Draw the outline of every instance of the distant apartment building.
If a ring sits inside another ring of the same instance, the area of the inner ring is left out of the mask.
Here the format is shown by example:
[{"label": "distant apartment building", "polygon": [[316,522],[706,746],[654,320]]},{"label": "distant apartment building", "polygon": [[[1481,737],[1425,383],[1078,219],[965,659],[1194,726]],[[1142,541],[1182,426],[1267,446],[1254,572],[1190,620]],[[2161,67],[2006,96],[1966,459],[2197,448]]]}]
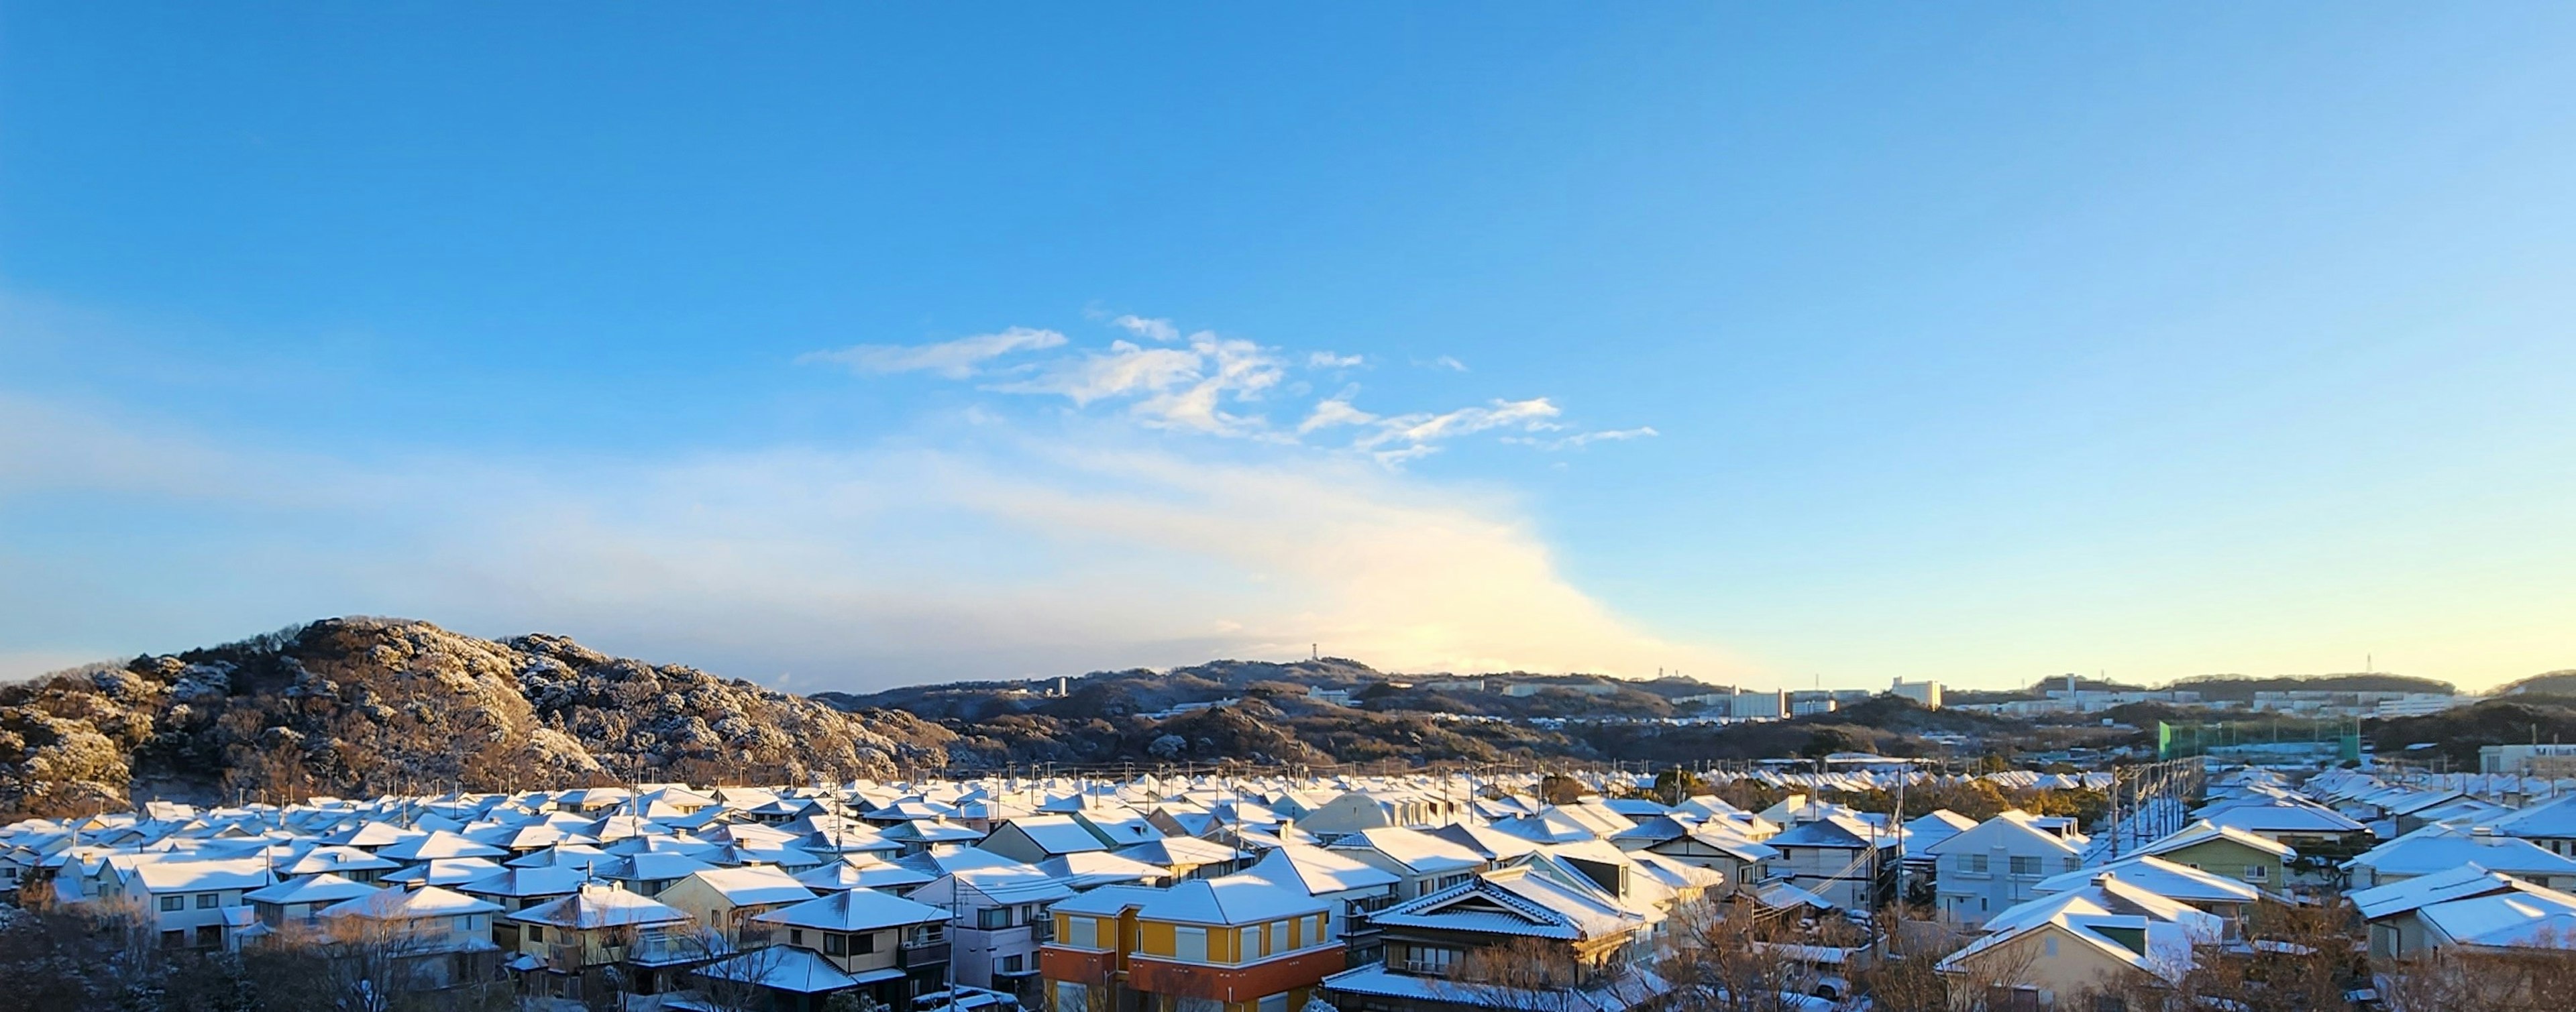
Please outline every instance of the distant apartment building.
[{"label": "distant apartment building", "polygon": [[1889,694],[1910,700],[1927,709],[1940,709],[1942,705],[1942,684],[1936,681],[1909,682],[1898,679],[1893,681]]},{"label": "distant apartment building", "polygon": [[1787,712],[1789,716],[1802,716],[1832,712],[1839,708],[1840,702],[1832,691],[1825,690],[1802,690],[1786,693]]},{"label": "distant apartment building", "polygon": [[2486,697],[2429,693],[2405,693],[2400,698],[2379,700],[2373,707],[2372,716],[2381,719],[2430,715],[2483,701]]},{"label": "distant apartment building", "polygon": [[1526,698],[1551,689],[1562,690],[1593,696],[1604,696],[1616,693],[1618,686],[1606,683],[1561,683],[1529,682],[1506,685],[1501,691],[1504,696],[1515,698]]},{"label": "distant apartment building", "polygon": [[2482,745],[2479,750],[2480,774],[2492,774],[2561,776],[2576,773],[2576,744],[2545,743],[2541,744]]},{"label": "distant apartment building", "polygon": [[1737,691],[1728,702],[1728,716],[1741,719],[1779,719],[1789,715],[1788,694],[1777,690],[1765,691]]}]

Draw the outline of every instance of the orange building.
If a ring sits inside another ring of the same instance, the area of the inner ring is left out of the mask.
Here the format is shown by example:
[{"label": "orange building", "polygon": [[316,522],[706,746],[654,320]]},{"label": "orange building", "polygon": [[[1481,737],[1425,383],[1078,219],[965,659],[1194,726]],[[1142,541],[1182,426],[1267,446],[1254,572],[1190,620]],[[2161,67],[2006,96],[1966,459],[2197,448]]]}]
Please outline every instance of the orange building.
[{"label": "orange building", "polygon": [[1054,904],[1055,933],[1041,952],[1040,967],[1048,1012],[1286,1012],[1301,1007],[1324,976],[1346,967],[1339,926],[1329,902],[1255,877],[1235,875],[1184,882],[1168,889],[1110,885]]}]

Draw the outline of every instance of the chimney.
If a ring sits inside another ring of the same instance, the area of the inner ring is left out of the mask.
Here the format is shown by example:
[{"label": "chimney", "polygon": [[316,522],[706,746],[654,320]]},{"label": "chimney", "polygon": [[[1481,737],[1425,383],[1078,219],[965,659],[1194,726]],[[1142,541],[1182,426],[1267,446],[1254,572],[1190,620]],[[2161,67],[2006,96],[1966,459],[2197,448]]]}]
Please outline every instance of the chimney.
[{"label": "chimney", "polygon": [[2094,875],[2091,880],[2092,884],[2096,886],[2104,886],[2116,880],[2116,874],[2107,870]]}]

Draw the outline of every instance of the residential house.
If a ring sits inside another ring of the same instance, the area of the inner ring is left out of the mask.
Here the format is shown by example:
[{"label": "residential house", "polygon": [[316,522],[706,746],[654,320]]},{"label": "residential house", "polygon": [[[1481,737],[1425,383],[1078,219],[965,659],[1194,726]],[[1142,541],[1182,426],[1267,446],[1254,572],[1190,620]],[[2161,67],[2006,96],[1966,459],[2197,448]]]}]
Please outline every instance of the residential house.
[{"label": "residential house", "polygon": [[2576,896],[2469,864],[2352,892],[2347,897],[2368,926],[2370,954],[2378,958],[2406,958],[2428,950],[2459,946],[2508,948],[2546,942],[2549,948],[2576,948]]},{"label": "residential house", "polygon": [[2132,854],[2158,857],[2173,864],[2246,883],[2260,889],[2280,890],[2288,888],[2291,876],[2289,864],[2298,854],[2291,846],[2247,830],[2201,820],[2135,849]]},{"label": "residential house", "polygon": [[1397,896],[1407,899],[1431,894],[1468,881],[1475,873],[1491,866],[1491,859],[1470,846],[1415,829],[1399,827],[1379,827],[1346,834],[1326,848],[1397,876]]},{"label": "residential house", "polygon": [[1998,1010],[2056,1008],[2086,995],[2173,983],[2191,968],[2196,946],[2218,942],[2225,926],[2213,915],[2104,875],[2084,888],[2045,896],[1996,913],[1986,923],[1986,935],[1945,959],[1936,968],[1950,988],[1953,1007]]},{"label": "residential house", "polygon": [[130,903],[148,922],[163,948],[238,949],[240,932],[257,921],[246,894],[275,883],[265,858],[200,859],[161,860],[159,855],[120,856],[107,860],[108,871],[101,876],[97,898],[108,903]]},{"label": "residential house", "polygon": [[722,938],[740,944],[749,944],[753,917],[816,898],[815,891],[778,868],[767,866],[704,869],[681,879],[659,893],[655,898],[698,919],[699,924]]},{"label": "residential house", "polygon": [[714,962],[698,970],[699,976],[761,984],[778,992],[776,1008],[798,1009],[819,1007],[820,999],[841,991],[861,990],[885,1008],[910,1008],[914,998],[946,989],[949,983],[948,911],[915,901],[863,888],[825,895],[754,916],[752,922],[767,929],[766,937],[778,944]]},{"label": "residential house", "polygon": [[1893,899],[1894,884],[1902,851],[1899,835],[1854,815],[1835,813],[1798,823],[1763,842],[1780,853],[1769,867],[1789,885],[1810,892],[1845,910],[1866,910]]},{"label": "residential house", "polygon": [[1953,923],[1972,927],[1983,924],[1992,914],[2038,897],[2038,885],[2048,877],[2076,871],[2081,867],[2081,852],[2073,842],[2033,826],[2030,814],[2011,809],[1926,848],[1925,853],[1936,861],[1935,910],[1940,917]]},{"label": "residential house", "polygon": [[1395,904],[1401,879],[1392,873],[1342,853],[1312,846],[1292,844],[1273,849],[1242,873],[1305,891],[1308,895],[1334,905],[1329,910],[1340,918],[1345,949],[1351,966],[1363,965],[1383,959],[1379,936],[1372,915]]},{"label": "residential house", "polygon": [[500,972],[500,951],[494,941],[493,920],[503,912],[501,906],[433,885],[414,890],[382,889],[321,909],[321,932],[334,959],[370,960],[375,978],[403,991],[432,991],[498,980]]},{"label": "residential house", "polygon": [[2470,865],[2512,876],[2550,889],[2576,889],[2576,860],[2555,854],[2525,839],[2498,834],[2490,827],[2459,828],[2433,824],[2387,842],[2353,858],[2345,864],[2355,888],[2364,889]]},{"label": "residential house", "polygon": [[1048,927],[1046,906],[1074,894],[1070,884],[1040,868],[972,847],[947,852],[906,858],[905,864],[940,869],[945,873],[910,893],[910,897],[948,912],[951,943],[950,975],[956,983],[1015,994],[1034,1002],[1039,946]]},{"label": "residential house", "polygon": [[1068,814],[1023,815],[1004,821],[975,846],[1033,866],[1050,858],[1076,853],[1106,852],[1112,849],[1111,845]]},{"label": "residential house", "polygon": [[1332,903],[1257,876],[1235,875],[1186,881],[1167,889],[1113,886],[1058,904],[1056,936],[1041,953],[1046,1008],[1053,1012],[1132,1010],[1139,1012],[1286,1012],[1302,1008],[1325,976],[1346,967]]},{"label": "residential house", "polygon": [[[1386,960],[1334,974],[1323,981],[1327,995],[1339,1008],[1372,1012],[1432,1012],[1492,1008],[1624,1009],[1646,1004],[1661,995],[1663,984],[1635,962],[1653,928],[1653,920],[1580,881],[1544,874],[1540,864],[1523,864],[1479,873],[1471,881],[1390,907],[1375,918],[1384,936]],[[1491,975],[1494,957],[1478,955],[1527,937],[1543,940],[1562,955],[1563,980],[1529,980],[1530,966]]]},{"label": "residential house", "polygon": [[503,915],[502,925],[515,925],[519,934],[517,954],[505,964],[521,974],[522,990],[535,996],[579,1001],[602,986],[600,977],[613,967],[634,994],[654,995],[676,986],[675,971],[724,951],[721,942],[699,932],[689,914],[615,884],[584,883],[574,894]]},{"label": "residential house", "polygon": [[351,881],[328,872],[289,880],[243,893],[259,923],[270,933],[320,929],[320,911],[329,906],[377,893],[381,887]]}]

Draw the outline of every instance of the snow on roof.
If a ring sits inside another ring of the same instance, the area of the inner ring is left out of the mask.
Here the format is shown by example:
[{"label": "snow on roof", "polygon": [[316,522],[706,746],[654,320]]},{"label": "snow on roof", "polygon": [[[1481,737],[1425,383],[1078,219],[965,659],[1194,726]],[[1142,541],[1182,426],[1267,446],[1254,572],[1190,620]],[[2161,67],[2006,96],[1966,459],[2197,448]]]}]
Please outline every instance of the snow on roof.
[{"label": "snow on roof", "polygon": [[334,903],[375,893],[380,887],[355,882],[333,874],[320,873],[245,892],[245,898],[256,903],[290,904]]},{"label": "snow on roof", "polygon": [[509,869],[457,885],[458,890],[478,895],[518,898],[565,895],[575,892],[588,877],[581,869],[562,866]]},{"label": "snow on roof", "polygon": [[2224,805],[2205,810],[2202,818],[2220,826],[2242,829],[2252,832],[2331,833],[2362,832],[2366,826],[2330,809],[2310,804],[2262,800]]},{"label": "snow on roof", "polygon": [[747,867],[706,869],[695,873],[689,877],[699,880],[737,906],[797,902],[813,898],[815,891],[777,868],[768,866],[745,866]]},{"label": "snow on roof", "polygon": [[2499,893],[2432,904],[2417,911],[2417,916],[2454,943],[2480,946],[2559,949],[2576,948],[2576,898],[2550,889]]},{"label": "snow on roof", "polygon": [[2220,919],[2185,903],[2113,878],[2097,879],[2078,889],[2046,895],[2008,907],[1985,921],[1985,931],[2003,932],[2065,915],[2141,916],[2155,921],[2182,925],[2188,930],[2214,939],[2221,936],[2224,927]]},{"label": "snow on roof", "polygon": [[1216,878],[1191,880],[1176,884],[1139,908],[1138,917],[1146,919],[1208,925],[1230,925],[1251,924],[1328,911],[1329,905],[1307,894],[1304,890],[1280,885],[1263,878],[1238,874]]},{"label": "snow on roof", "polygon": [[1039,862],[1037,867],[1048,875],[1078,890],[1123,883],[1131,884],[1169,877],[1173,873],[1172,868],[1106,852],[1088,852],[1058,855]]},{"label": "snow on roof", "polygon": [[2387,884],[2349,892],[2346,896],[2363,918],[2375,920],[2437,903],[2493,893],[2518,891],[2538,887],[2470,863]]},{"label": "snow on roof", "polygon": [[1008,820],[1003,824],[1018,830],[1043,851],[1050,855],[1108,850],[1110,846],[1070,815],[1060,814],[1026,815]]},{"label": "snow on roof", "polygon": [[2103,865],[2045,878],[2033,887],[2038,894],[2068,893],[2090,887],[2097,876],[2110,874],[2123,883],[2187,903],[2253,903],[2262,896],[2262,891],[2251,885],[2149,855],[2136,855]]},{"label": "snow on roof", "polygon": [[1481,873],[1465,883],[1388,908],[1371,917],[1374,924],[1428,928],[1476,933],[1530,936],[1563,939],[1593,939],[1644,928],[1649,918],[1594,892],[1580,889],[1555,877],[1531,873],[1529,868],[1515,867]]},{"label": "snow on roof", "polygon": [[577,929],[588,929],[617,926],[670,924],[688,920],[688,915],[652,899],[615,886],[585,885],[573,894],[507,915],[509,920]]},{"label": "snow on roof", "polygon": [[1474,869],[1484,866],[1488,859],[1473,849],[1429,833],[1401,827],[1379,827],[1364,830],[1341,839],[1328,848],[1336,850],[1372,849],[1420,874]]},{"label": "snow on roof", "polygon": [[432,885],[408,892],[394,889],[380,890],[327,907],[319,912],[322,917],[355,917],[371,920],[398,920],[502,912],[502,906]]},{"label": "snow on roof", "polygon": [[149,892],[186,892],[257,888],[271,884],[273,880],[265,858],[236,858],[212,860],[160,860],[136,863],[132,873]]},{"label": "snow on roof", "polygon": [[418,861],[442,858],[477,857],[497,857],[506,855],[507,851],[502,848],[479,843],[451,831],[439,830],[421,836],[392,843],[376,851],[378,856],[400,861]]},{"label": "snow on roof", "polygon": [[2347,862],[2348,867],[2367,868],[2382,876],[2423,875],[2474,864],[2485,869],[2520,876],[2576,876],[2576,861],[2550,852],[2524,839],[2433,824],[2372,848]]},{"label": "snow on roof", "polygon": [[850,932],[947,921],[949,914],[943,909],[868,888],[859,888],[815,898],[757,916],[754,921],[829,931]]},{"label": "snow on roof", "polygon": [[1115,852],[1119,856],[1133,860],[1166,867],[1197,866],[1227,862],[1246,856],[1233,848],[1210,841],[1189,837],[1168,837],[1123,848]]},{"label": "snow on roof", "polygon": [[892,888],[924,884],[933,880],[936,876],[911,868],[891,863],[866,853],[851,853],[793,875],[797,881],[818,889],[837,890],[857,887]]},{"label": "snow on roof", "polygon": [[814,994],[855,988],[863,984],[859,978],[844,972],[816,953],[796,946],[773,946],[735,955],[698,968],[694,971],[698,976],[753,984],[799,994]]},{"label": "snow on roof", "polygon": [[1279,884],[1304,889],[1309,895],[1322,896],[1350,890],[1392,887],[1402,880],[1397,875],[1327,849],[1304,845],[1284,845],[1267,853],[1243,874],[1260,877]]},{"label": "snow on roof", "polygon": [[2233,825],[2220,825],[2204,819],[2197,821],[2173,833],[2137,848],[2138,854],[2161,855],[2217,839],[2224,839],[2286,859],[2297,855],[2293,848]]}]

